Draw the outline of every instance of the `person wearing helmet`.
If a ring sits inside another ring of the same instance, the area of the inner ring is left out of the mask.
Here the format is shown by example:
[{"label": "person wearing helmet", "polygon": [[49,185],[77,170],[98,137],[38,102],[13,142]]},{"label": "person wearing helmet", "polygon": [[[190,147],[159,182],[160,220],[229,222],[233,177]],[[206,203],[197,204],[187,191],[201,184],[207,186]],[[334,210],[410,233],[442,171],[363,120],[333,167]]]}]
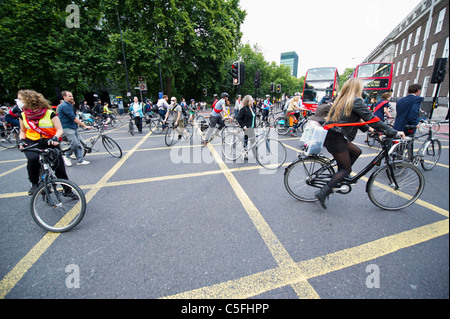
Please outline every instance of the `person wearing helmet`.
[{"label": "person wearing helmet", "polygon": [[213,132],[216,128],[216,125],[218,125],[218,131],[216,131],[216,135],[218,135],[221,130],[225,127],[224,118],[225,115],[222,113],[226,112],[225,106],[229,96],[228,93],[224,92],[221,95],[221,99],[216,103],[212,106],[212,110],[210,116],[210,126],[206,134],[206,136],[203,142],[203,143],[205,147],[210,140],[210,139]]}]

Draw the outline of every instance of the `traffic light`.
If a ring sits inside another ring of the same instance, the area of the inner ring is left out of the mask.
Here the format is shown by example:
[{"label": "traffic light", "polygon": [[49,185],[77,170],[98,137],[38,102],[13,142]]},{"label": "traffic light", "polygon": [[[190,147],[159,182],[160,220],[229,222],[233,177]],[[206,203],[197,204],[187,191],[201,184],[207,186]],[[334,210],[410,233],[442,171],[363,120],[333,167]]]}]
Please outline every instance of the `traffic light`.
[{"label": "traffic light", "polygon": [[281,93],[281,84],[277,84],[276,93]]},{"label": "traffic light", "polygon": [[434,84],[443,82],[445,78],[446,70],[447,58],[437,58],[435,62],[434,71],[433,69],[432,77],[430,82]]},{"label": "traffic light", "polygon": [[240,71],[240,62],[234,62],[232,65],[232,69],[233,85],[239,85],[240,83],[240,77],[239,79]]},{"label": "traffic light", "polygon": [[254,86],[255,88],[259,88],[260,86],[260,79],[261,73],[260,71],[256,71],[255,74]]},{"label": "traffic light", "polygon": [[275,87],[274,83],[270,83],[270,92],[275,92]]},{"label": "traffic light", "polygon": [[205,96],[206,98],[207,94],[207,89],[205,88],[203,88],[203,96]]}]

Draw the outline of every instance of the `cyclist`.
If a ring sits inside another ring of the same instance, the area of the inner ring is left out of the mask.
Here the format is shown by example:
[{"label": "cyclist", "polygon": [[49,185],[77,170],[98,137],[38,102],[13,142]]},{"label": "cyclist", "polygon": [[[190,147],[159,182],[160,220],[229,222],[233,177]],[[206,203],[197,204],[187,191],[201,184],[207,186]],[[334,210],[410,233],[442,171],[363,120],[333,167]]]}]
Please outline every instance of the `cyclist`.
[{"label": "cyclist", "polygon": [[189,116],[188,123],[191,123],[193,120],[197,111],[197,106],[194,99],[191,99],[190,102],[191,102],[189,106]]},{"label": "cyclist", "polygon": [[[21,141],[19,145],[21,149],[25,146],[38,143],[38,148],[59,148],[59,142],[63,133],[63,129],[60,120],[46,99],[38,92],[31,90],[19,90],[18,95],[19,105],[23,104],[23,111],[20,120],[20,137]],[[34,152],[24,151],[28,161],[27,164],[28,177],[32,185],[28,193],[29,195],[33,195],[38,186],[40,168],[39,155]],[[55,173],[58,178],[64,179],[68,179],[61,153],[56,161]],[[64,196],[78,199],[78,196],[71,192],[63,193]]]},{"label": "cyclist", "polygon": [[224,92],[221,95],[221,99],[215,103],[213,104],[212,109],[210,116],[210,126],[208,130],[204,141],[203,142],[204,146],[206,146],[209,141],[212,134],[216,127],[216,125],[220,125],[218,126],[218,130],[216,133],[217,136],[221,130],[225,127],[224,120],[224,116],[227,116],[228,114],[225,115],[226,111],[226,103],[229,97],[228,93]]},{"label": "cyclist", "polygon": [[294,137],[297,137],[294,133],[294,123],[297,123],[298,119],[295,114],[301,111],[299,110],[304,110],[304,108],[303,108],[298,104],[300,100],[300,95],[295,95],[290,101],[286,111],[286,117],[288,121],[290,135]]},{"label": "cyclist", "polygon": [[106,121],[104,124],[104,125],[108,125],[109,124],[111,120],[111,116],[109,115],[113,112],[108,109],[108,104],[106,101],[103,106],[102,112],[101,116],[103,120],[107,120]]},{"label": "cyclist", "polygon": [[[169,110],[169,104],[167,103],[168,99],[168,97],[167,95],[163,95],[163,96],[159,101],[158,99],[157,105],[158,111],[156,112],[160,115],[161,119],[165,119],[167,111]],[[163,124],[163,129],[165,128],[165,124]]]},{"label": "cyclist", "polygon": [[180,140],[182,136],[184,129],[184,120],[182,107],[181,105],[177,103],[177,101],[176,97],[172,97],[171,100],[170,110],[167,112],[164,120],[163,123],[165,125],[168,119],[170,113],[174,116],[173,117],[174,128],[177,128],[178,134],[178,139]]},{"label": "cyclist", "polygon": [[5,118],[6,123],[10,124],[15,127],[19,127],[20,125],[19,119],[23,110],[22,109],[23,105],[21,101],[17,99],[16,100],[16,105],[9,109],[7,113],[6,111]]},{"label": "cyclist", "polygon": [[[255,139],[255,133],[254,129],[255,125],[255,118],[256,116],[253,104],[254,101],[251,95],[246,95],[243,99],[241,103],[241,107],[237,116],[237,121],[244,131],[244,145],[247,146],[248,140]],[[252,148],[252,152],[256,159],[256,143]],[[247,156],[243,160],[248,160]]]},{"label": "cyclist", "polygon": [[[336,101],[332,106],[326,118],[326,128],[329,128],[327,136],[325,140],[324,145],[337,162],[338,170],[332,177],[330,181],[319,191],[314,194],[319,201],[322,207],[326,209],[325,201],[332,192],[334,187],[351,173],[353,165],[362,152],[356,145],[352,143],[357,133],[358,127],[363,131],[376,129],[383,132],[389,137],[399,136],[404,138],[405,134],[401,131],[396,131],[379,120],[365,105],[362,96],[363,83],[361,79],[357,78],[350,78],[344,85]],[[369,125],[374,128],[369,128]]]}]

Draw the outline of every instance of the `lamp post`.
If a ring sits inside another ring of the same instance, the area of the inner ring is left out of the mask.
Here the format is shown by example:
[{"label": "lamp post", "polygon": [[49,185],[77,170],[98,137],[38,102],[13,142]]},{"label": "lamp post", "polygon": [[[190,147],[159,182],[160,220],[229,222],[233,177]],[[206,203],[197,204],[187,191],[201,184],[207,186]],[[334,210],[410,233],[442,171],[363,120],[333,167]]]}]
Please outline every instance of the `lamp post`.
[{"label": "lamp post", "polygon": [[120,20],[118,9],[117,8],[117,13],[118,19],[119,29],[121,40],[122,50],[124,62],[125,69],[126,73],[127,87],[128,92],[127,93],[127,98],[128,96],[131,101],[131,90],[127,68],[126,58],[124,49],[124,45],[122,35]]}]

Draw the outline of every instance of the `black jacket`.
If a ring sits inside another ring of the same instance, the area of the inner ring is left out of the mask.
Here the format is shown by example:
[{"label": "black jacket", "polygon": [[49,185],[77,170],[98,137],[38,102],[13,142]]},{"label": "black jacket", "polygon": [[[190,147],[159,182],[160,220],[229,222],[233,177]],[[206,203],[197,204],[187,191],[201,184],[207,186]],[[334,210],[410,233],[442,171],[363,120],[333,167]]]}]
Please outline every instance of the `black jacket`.
[{"label": "black jacket", "polygon": [[[362,121],[367,122],[375,117],[371,111],[367,107],[364,102],[361,98],[355,98],[351,114],[347,117],[343,115],[339,118],[341,119],[337,122],[328,122],[325,124],[336,123],[357,123]],[[364,132],[369,129],[368,124],[363,126],[356,126],[336,127],[330,128],[333,130],[345,136],[349,141],[353,141],[355,138],[359,127]],[[369,125],[376,130],[385,133],[389,137],[394,137],[397,133],[397,131],[380,121]]]},{"label": "black jacket", "polygon": [[[238,114],[237,119],[238,122],[242,128],[245,126],[248,128],[252,128],[253,120],[253,116],[249,106],[242,106]],[[255,111],[253,108],[253,112],[255,113]]]}]

